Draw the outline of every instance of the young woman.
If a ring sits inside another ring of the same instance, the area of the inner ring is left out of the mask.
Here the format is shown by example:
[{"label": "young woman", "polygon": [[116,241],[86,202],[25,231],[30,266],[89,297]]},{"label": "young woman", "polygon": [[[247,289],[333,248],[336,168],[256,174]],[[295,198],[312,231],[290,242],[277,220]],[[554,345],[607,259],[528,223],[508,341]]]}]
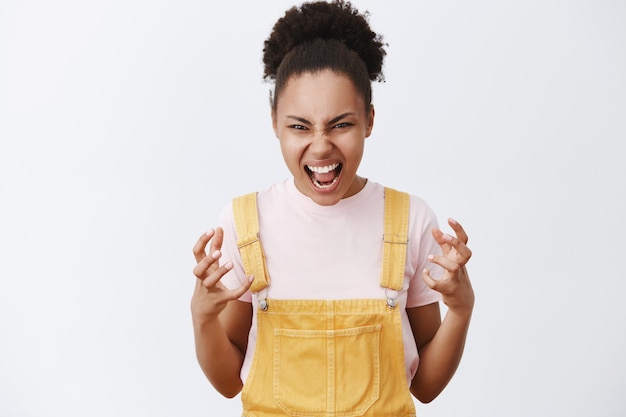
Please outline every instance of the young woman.
[{"label": "young woman", "polygon": [[[222,213],[219,227],[202,235],[194,247],[196,285],[191,304],[197,355],[201,368],[216,390],[230,398],[242,392],[243,416],[413,416],[415,411],[411,393],[422,402],[432,401],[446,386],[460,363],[474,303],[474,295],[465,266],[471,255],[467,235],[459,223],[449,220],[454,236],[442,232],[431,209],[420,198],[385,187],[357,174],[366,138],[371,134],[375,118],[370,82],[382,79],[382,66],[385,53],[381,37],[371,30],[365,16],[344,1],[306,3],[288,10],[276,23],[264,47],[265,77],[276,81],[271,103],[273,125],[286,165],[294,177],[259,192],[236,198]],[[439,300],[449,307],[443,322],[440,317]]]}]

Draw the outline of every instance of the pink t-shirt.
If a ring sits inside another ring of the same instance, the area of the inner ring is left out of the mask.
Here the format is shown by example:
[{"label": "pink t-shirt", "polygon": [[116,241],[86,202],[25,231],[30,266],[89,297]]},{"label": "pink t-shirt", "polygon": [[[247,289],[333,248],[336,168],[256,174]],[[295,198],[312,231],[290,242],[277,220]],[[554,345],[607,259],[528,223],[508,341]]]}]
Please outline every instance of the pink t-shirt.
[{"label": "pink t-shirt", "polygon": [[[359,193],[332,206],[320,206],[298,191],[292,178],[258,193],[259,235],[265,255],[270,278],[270,285],[263,296],[270,299],[356,299],[387,298],[385,289],[380,286],[382,263],[382,240],[384,225],[384,187],[369,180]],[[410,199],[409,238],[403,288],[397,296],[402,315],[402,326],[407,377],[409,383],[417,369],[419,358],[405,308],[422,306],[442,300],[440,294],[427,287],[421,277],[423,269],[429,268],[433,277],[438,278],[442,273],[441,267],[427,261],[428,254],[438,254],[442,251],[431,235],[432,228],[437,226],[436,216],[424,201],[412,195]],[[235,267],[221,280],[227,288],[237,288],[246,279],[236,243],[237,239],[231,203],[224,208],[220,217],[220,226],[225,230],[221,263],[232,261]],[[241,372],[241,380],[245,381],[249,372],[256,344],[256,317],[253,317],[246,354]],[[248,292],[241,297],[241,301],[257,303],[258,295]]]}]

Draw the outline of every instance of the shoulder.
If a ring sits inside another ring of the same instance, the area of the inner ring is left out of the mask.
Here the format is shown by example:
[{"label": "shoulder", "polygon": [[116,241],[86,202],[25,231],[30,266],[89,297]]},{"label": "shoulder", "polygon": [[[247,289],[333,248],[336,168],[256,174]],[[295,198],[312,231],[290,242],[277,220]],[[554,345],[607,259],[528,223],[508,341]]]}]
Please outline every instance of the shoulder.
[{"label": "shoulder", "polygon": [[408,195],[410,203],[411,209],[420,212],[426,212],[433,213],[433,210],[425,199],[409,191],[392,187],[380,185],[381,184],[373,183],[381,190],[380,192],[384,193],[384,190],[388,189],[392,190]]},{"label": "shoulder", "polygon": [[222,211],[232,210],[233,204],[236,200],[240,200],[253,195],[256,196],[257,202],[264,202],[267,200],[272,200],[278,198],[283,198],[288,194],[288,182],[286,179],[285,181],[278,183],[273,184],[265,188],[257,190],[251,190],[240,194],[235,196],[223,207]]},{"label": "shoulder", "polygon": [[433,209],[425,199],[408,191],[385,186],[380,186],[382,190],[391,189],[406,194],[409,199],[409,204],[410,210],[409,212],[410,226],[413,232],[420,233],[425,230],[429,231],[438,224],[437,217]]},{"label": "shoulder", "polygon": [[[255,191],[249,191],[235,196],[222,207],[219,216],[219,222],[222,226],[234,228],[235,220],[235,209],[242,208],[247,211],[256,204],[257,214],[267,210],[267,208],[278,207],[282,206],[284,202],[289,199],[288,194],[288,188],[285,182],[270,185],[268,188]],[[246,216],[251,213],[247,212]]]},{"label": "shoulder", "polygon": [[430,223],[436,222],[437,217],[434,211],[427,201],[420,197],[415,195],[410,195],[411,215],[413,219],[417,220],[421,223],[432,224]]}]

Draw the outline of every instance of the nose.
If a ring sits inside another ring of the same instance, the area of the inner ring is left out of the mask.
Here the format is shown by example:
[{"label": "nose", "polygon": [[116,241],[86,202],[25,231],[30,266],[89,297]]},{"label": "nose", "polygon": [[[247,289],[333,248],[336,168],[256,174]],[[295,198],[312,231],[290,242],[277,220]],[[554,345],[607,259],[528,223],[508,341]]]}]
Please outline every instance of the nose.
[{"label": "nose", "polygon": [[324,131],[317,130],[313,133],[309,149],[314,156],[319,159],[323,159],[325,157],[331,152],[333,148],[333,144],[328,134]]}]

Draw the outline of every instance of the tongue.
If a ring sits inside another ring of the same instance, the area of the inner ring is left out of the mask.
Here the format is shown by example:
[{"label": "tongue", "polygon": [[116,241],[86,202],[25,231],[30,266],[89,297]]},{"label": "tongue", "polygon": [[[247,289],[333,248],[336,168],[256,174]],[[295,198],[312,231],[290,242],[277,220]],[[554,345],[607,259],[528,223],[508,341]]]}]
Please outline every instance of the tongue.
[{"label": "tongue", "polygon": [[327,173],[313,173],[313,179],[319,182],[320,183],[326,183],[330,182],[334,179],[336,175],[336,171],[334,170]]}]

